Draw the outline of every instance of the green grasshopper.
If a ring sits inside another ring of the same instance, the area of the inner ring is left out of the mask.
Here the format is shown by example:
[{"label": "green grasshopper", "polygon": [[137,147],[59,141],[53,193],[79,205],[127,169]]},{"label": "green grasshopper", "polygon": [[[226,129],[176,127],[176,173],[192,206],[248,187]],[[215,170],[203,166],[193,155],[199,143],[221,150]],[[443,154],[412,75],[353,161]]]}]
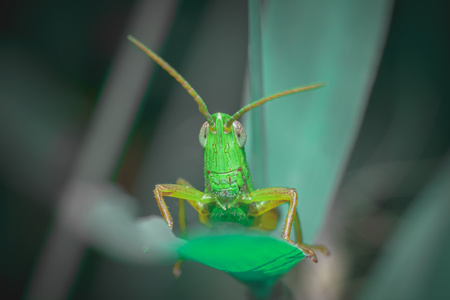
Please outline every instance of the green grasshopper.
[{"label": "green grasshopper", "polygon": [[[275,229],[279,216],[276,207],[289,201],[289,207],[284,226],[282,237],[286,242],[298,248],[313,262],[318,261],[314,250],[318,250],[325,254],[329,253],[324,246],[310,246],[302,243],[300,223],[296,209],[298,196],[294,188],[274,187],[255,190],[252,181],[245,154],[246,132],[238,119],[245,113],[256,107],[276,98],[321,87],[324,84],[316,84],[284,91],[250,103],[231,116],[223,113],[210,114],[203,100],[184,78],[164,60],[132,36],[127,38],[149,56],[181,84],[198,104],[200,113],[204,115],[206,119],[200,130],[199,141],[204,153],[204,161],[205,191],[201,192],[183,179],[178,179],[176,184],[158,184],[153,191],[163,218],[173,230],[173,219],[164,200],[166,196],[179,199],[179,221],[181,234],[186,235],[185,200],[198,212],[200,222],[207,225],[217,222],[232,222],[265,230],[271,230]],[[296,234],[296,243],[290,239],[291,228],[294,223]],[[174,274],[179,274],[179,260],[174,269]]]}]

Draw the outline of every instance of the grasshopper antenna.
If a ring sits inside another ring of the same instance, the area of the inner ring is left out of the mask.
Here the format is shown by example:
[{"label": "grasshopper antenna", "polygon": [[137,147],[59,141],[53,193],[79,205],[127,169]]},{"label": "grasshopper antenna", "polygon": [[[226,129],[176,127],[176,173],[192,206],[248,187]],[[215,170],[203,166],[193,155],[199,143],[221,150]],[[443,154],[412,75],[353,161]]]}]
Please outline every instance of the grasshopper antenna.
[{"label": "grasshopper antenna", "polygon": [[211,115],[208,111],[206,105],[203,100],[187,81],[171,66],[163,59],[131,35],[128,35],[128,39],[154,60],[155,62],[165,70],[181,84],[194,99],[198,103],[200,113],[204,115],[207,121],[211,125],[215,124]]},{"label": "grasshopper antenna", "polygon": [[321,83],[317,84],[301,87],[296,88],[284,91],[261,99],[253,102],[247,105],[242,108],[237,112],[227,121],[226,126],[227,128],[231,127],[232,123],[239,118],[245,113],[256,107],[257,107],[271,100],[284,96],[292,94],[310,90],[319,88],[325,85],[324,83]]}]

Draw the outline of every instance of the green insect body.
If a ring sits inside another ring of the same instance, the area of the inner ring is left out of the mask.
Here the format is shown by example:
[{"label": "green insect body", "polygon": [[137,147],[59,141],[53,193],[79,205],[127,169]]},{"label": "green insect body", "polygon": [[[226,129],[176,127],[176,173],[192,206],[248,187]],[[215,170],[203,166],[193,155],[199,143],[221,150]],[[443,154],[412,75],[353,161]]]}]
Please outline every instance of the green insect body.
[{"label": "green insect body", "polygon": [[200,131],[199,138],[201,145],[205,145],[204,150],[205,194],[212,194],[216,201],[210,204],[211,218],[215,222],[226,221],[240,223],[244,225],[249,225],[250,221],[246,213],[249,205],[242,202],[241,199],[253,191],[253,186],[243,146],[246,138],[245,132],[242,126],[238,121],[234,121],[232,130],[227,132],[223,130],[224,124],[232,117],[222,113],[218,113],[212,115],[215,126],[211,131],[208,122],[205,122]]},{"label": "green insect body", "polygon": [[[321,87],[323,83],[287,90],[253,102],[245,106],[232,116],[222,113],[209,114],[206,106],[202,99],[184,78],[165,61],[133,37],[127,37],[179,82],[197,102],[200,112],[205,116],[206,121],[200,129],[199,140],[204,152],[204,164],[205,188],[204,192],[199,191],[183,179],[179,179],[176,184],[157,184],[154,193],[163,218],[173,230],[173,220],[163,197],[179,198],[179,212],[180,230],[183,236],[186,232],[185,207],[185,200],[198,212],[200,222],[206,225],[216,222],[232,222],[261,229],[274,230],[279,217],[276,207],[284,203],[289,203],[289,209],[285,221],[282,237],[286,242],[300,249],[312,262],[317,262],[316,249],[327,255],[327,249],[322,246],[311,246],[302,244],[300,223],[296,209],[298,196],[296,190],[291,188],[277,187],[254,190],[244,148],[246,140],[245,128],[236,120],[246,112],[268,101],[287,95]],[[294,224],[296,235],[296,242],[292,241],[290,237],[291,229]],[[180,260],[174,267],[174,274],[178,276],[180,272]]]}]

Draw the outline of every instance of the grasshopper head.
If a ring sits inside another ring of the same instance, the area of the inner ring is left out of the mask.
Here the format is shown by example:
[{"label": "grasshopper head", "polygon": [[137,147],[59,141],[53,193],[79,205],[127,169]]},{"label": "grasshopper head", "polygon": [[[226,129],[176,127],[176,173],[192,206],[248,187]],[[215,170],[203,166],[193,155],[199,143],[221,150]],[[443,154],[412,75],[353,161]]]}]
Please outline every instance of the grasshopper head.
[{"label": "grasshopper head", "polygon": [[211,125],[207,120],[201,127],[199,135],[199,141],[205,152],[205,157],[208,157],[208,161],[204,161],[212,172],[223,173],[233,171],[237,169],[242,165],[243,153],[245,144],[247,137],[244,129],[240,122],[236,120],[232,122],[231,126],[226,125],[231,116],[223,113],[217,113],[212,115],[213,124]]}]

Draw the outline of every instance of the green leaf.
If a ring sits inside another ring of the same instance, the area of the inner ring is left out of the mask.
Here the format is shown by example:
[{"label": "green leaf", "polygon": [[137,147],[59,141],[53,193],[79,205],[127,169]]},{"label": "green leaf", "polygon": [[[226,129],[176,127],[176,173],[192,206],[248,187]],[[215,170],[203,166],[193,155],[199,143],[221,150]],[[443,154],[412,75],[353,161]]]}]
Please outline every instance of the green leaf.
[{"label": "green leaf", "polygon": [[257,234],[252,231],[242,229],[241,231],[234,231],[217,234],[213,231],[199,236],[190,240],[185,244],[180,247],[178,251],[181,258],[196,261],[225,272],[248,285],[256,295],[263,297],[267,296],[276,280],[286,273],[306,256],[297,248],[290,245],[283,240],[275,239],[269,236]]},{"label": "green leaf", "polygon": [[206,235],[191,240],[179,249],[180,256],[185,259],[189,259],[197,261],[209,266],[232,274],[236,277],[242,280],[261,280],[271,277],[277,277],[283,274],[299,261],[304,258],[304,254],[298,249],[281,240],[275,239],[271,237],[263,235],[258,235],[247,233],[231,233],[233,234]]}]

